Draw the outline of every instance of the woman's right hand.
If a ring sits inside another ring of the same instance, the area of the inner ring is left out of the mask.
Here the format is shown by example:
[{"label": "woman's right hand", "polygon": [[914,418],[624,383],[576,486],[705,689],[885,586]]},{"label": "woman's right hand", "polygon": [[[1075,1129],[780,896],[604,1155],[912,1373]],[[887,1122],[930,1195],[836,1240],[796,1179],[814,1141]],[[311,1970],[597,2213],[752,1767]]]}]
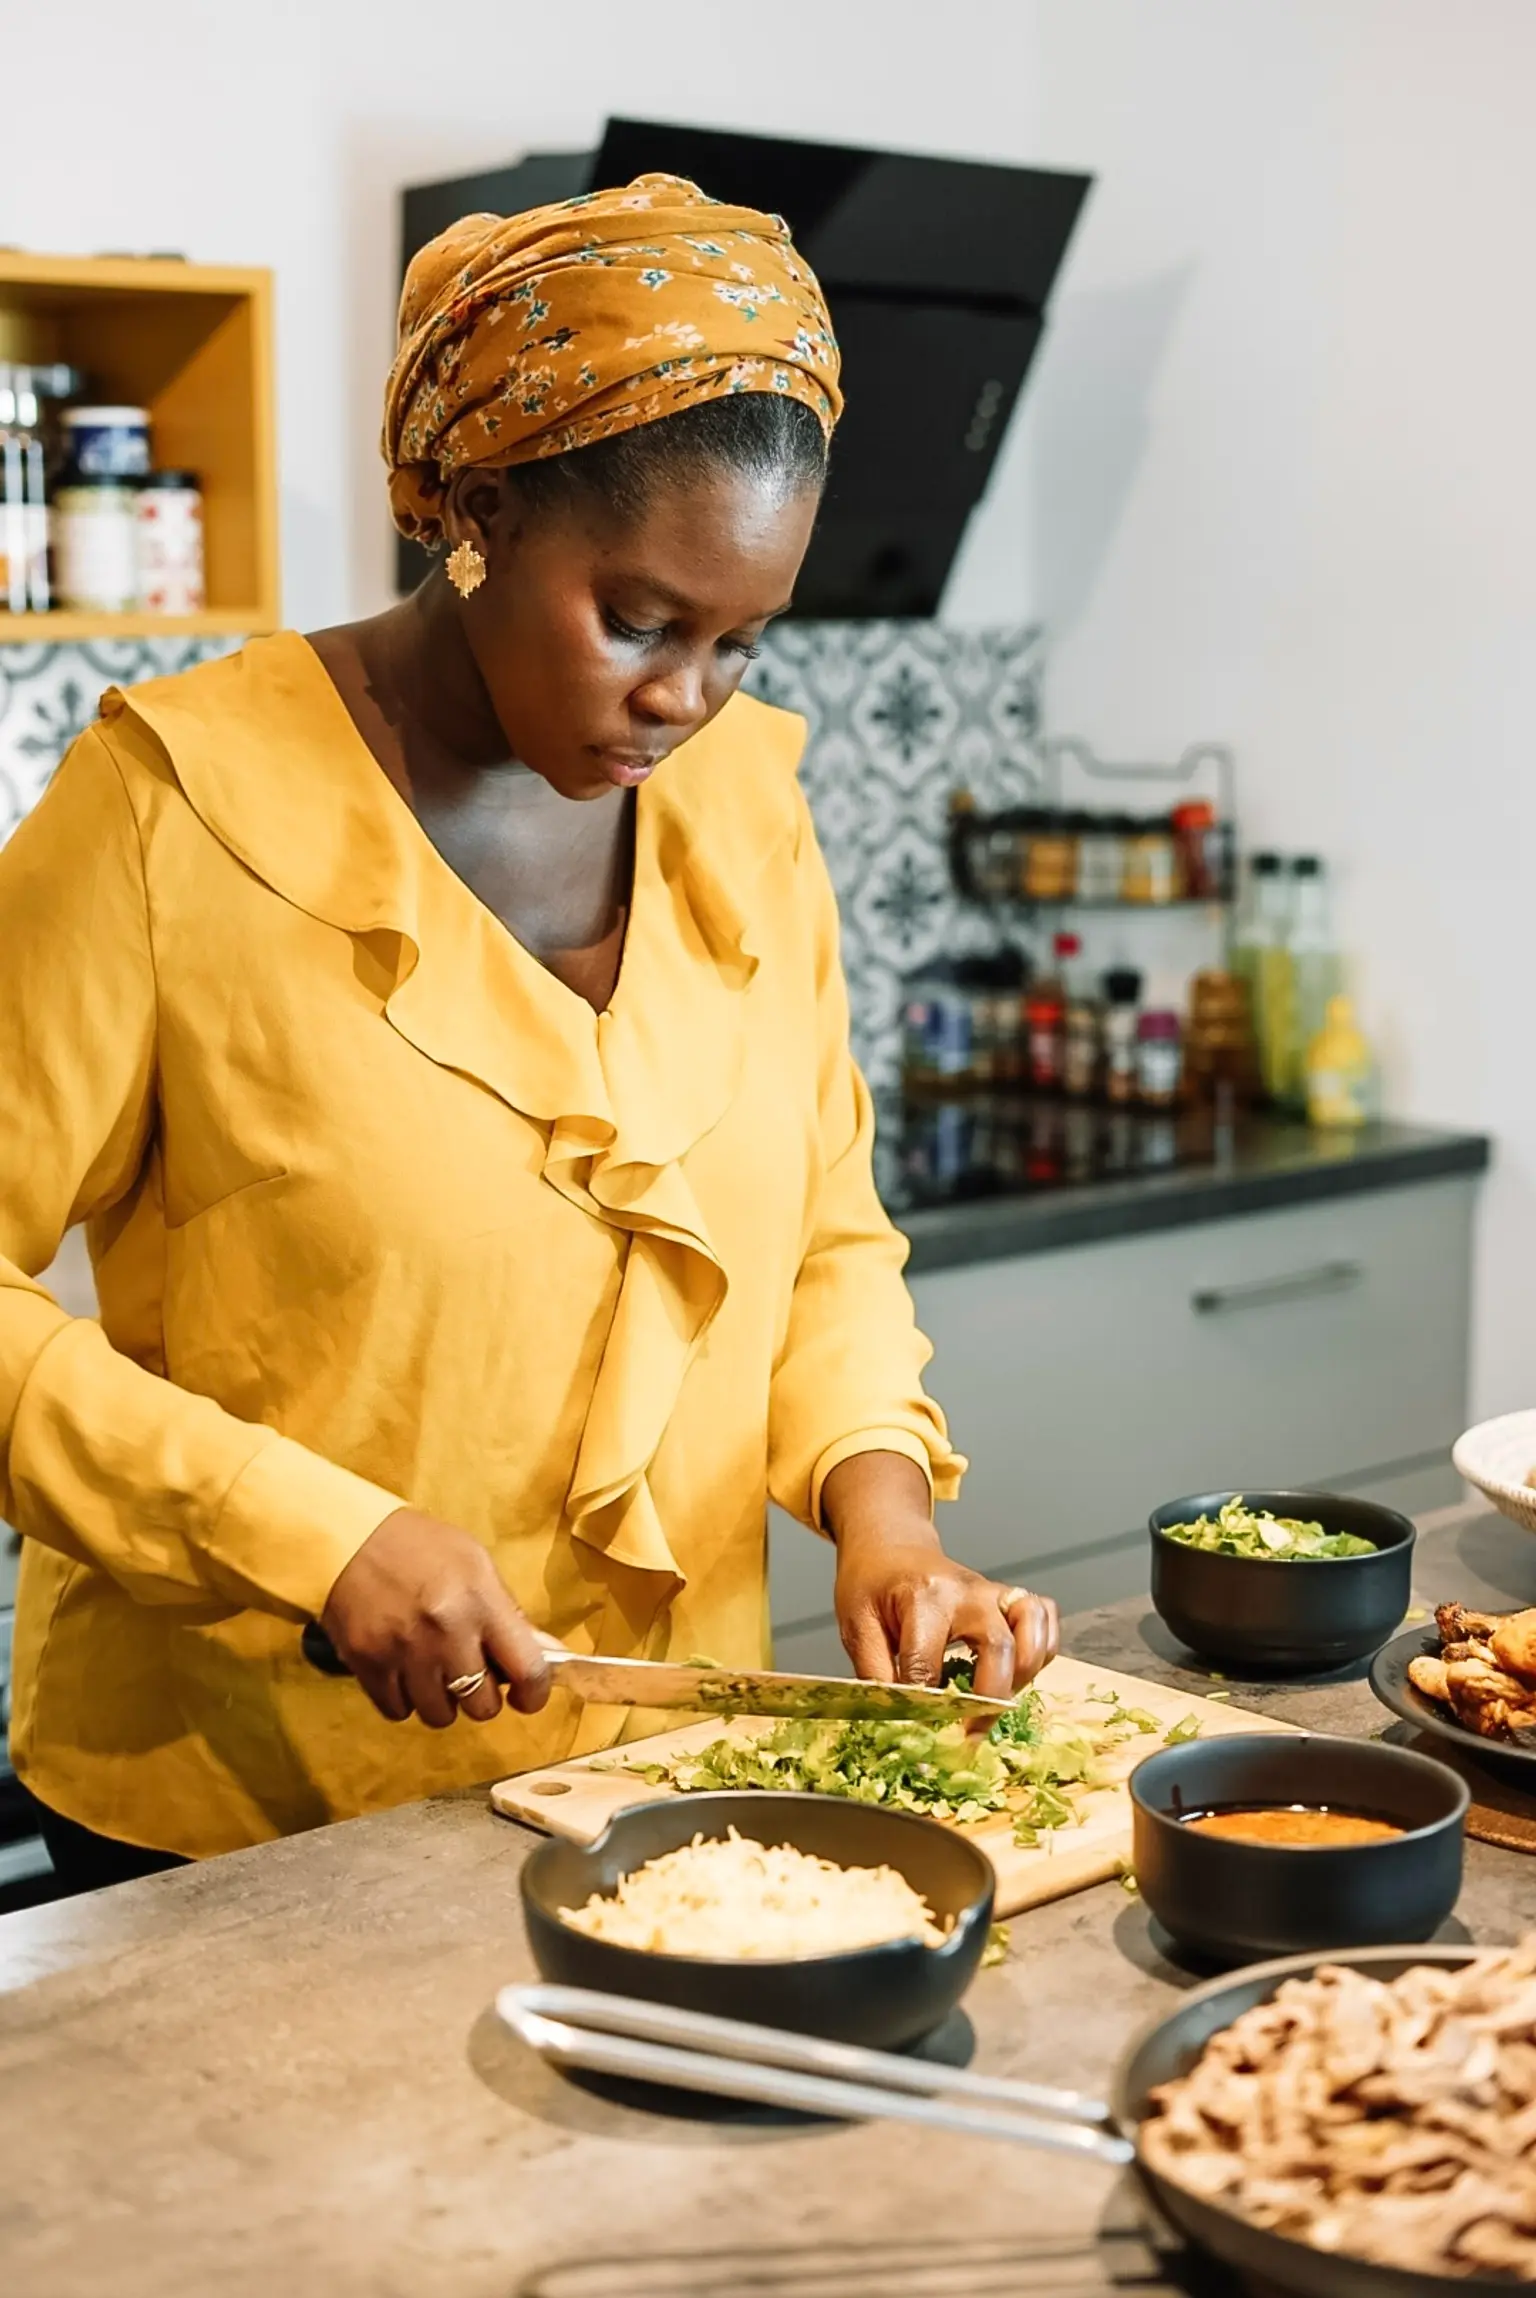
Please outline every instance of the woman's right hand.
[{"label": "woman's right hand", "polygon": [[[460,1715],[487,1722],[500,1712],[504,1699],[526,1713],[542,1708],[549,1696],[550,1674],[534,1631],[503,1585],[487,1550],[462,1529],[405,1507],[386,1518],[363,1544],[333,1584],[320,1620],[335,1648],[382,1714],[397,1722],[415,1714],[432,1729],[446,1728]],[[451,1681],[483,1671],[486,1677],[474,1692],[459,1701],[446,1690]]]}]

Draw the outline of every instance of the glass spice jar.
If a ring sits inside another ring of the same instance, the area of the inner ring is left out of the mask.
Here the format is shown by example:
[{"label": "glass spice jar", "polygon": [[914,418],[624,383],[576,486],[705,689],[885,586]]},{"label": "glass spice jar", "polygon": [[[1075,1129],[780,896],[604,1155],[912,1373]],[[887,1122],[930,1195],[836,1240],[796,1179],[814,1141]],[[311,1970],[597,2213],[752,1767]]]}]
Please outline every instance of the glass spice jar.
[{"label": "glass spice jar", "polygon": [[54,496],[54,540],[58,602],[62,608],[99,613],[126,613],[138,606],[139,586],[136,482],[115,475],[74,474],[58,487]]},{"label": "glass spice jar", "polygon": [[974,838],[972,868],[977,891],[983,900],[997,902],[1010,900],[1016,889],[1018,833],[1008,817],[994,817],[981,828]]},{"label": "glass spice jar", "polygon": [[1030,900],[1059,902],[1072,899],[1076,889],[1078,861],[1078,843],[1065,816],[1059,815],[1044,816],[1030,840],[1024,866],[1022,891]]},{"label": "glass spice jar", "polygon": [[1171,823],[1164,819],[1142,819],[1127,844],[1122,889],[1125,901],[1145,905],[1166,905],[1178,899],[1183,889],[1179,852]]},{"label": "glass spice jar", "polygon": [[1173,809],[1171,822],[1185,894],[1194,899],[1210,899],[1218,892],[1212,866],[1211,838],[1216,822],[1215,808],[1208,801],[1186,801]]},{"label": "glass spice jar", "polygon": [[1078,836],[1076,896],[1081,901],[1091,903],[1112,903],[1121,899],[1124,875],[1124,843],[1113,816],[1083,816]]}]

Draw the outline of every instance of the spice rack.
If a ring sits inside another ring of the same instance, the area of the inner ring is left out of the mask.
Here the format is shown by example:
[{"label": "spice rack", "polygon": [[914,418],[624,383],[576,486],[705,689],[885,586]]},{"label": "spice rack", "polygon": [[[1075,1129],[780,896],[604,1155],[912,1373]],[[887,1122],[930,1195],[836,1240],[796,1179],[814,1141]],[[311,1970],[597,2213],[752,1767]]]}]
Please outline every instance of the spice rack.
[{"label": "spice rack", "polygon": [[175,258],[56,258],[0,249],[0,334],[6,355],[38,363],[60,361],[87,373],[94,396],[147,408],[158,463],[197,471],[203,496],[207,608],[192,615],[0,612],[0,644],[165,636],[238,637],[274,629],[279,622],[278,545],[270,273],[262,269],[196,266]]},{"label": "spice rack", "polygon": [[[1219,744],[1192,744],[1172,765],[1117,764],[1101,759],[1083,740],[1057,737],[1042,746],[1044,769],[1036,806],[1004,815],[980,816],[962,802],[952,816],[951,871],[961,897],[995,910],[1038,912],[1111,912],[1118,915],[1169,909],[1227,910],[1233,901],[1236,881],[1235,764],[1231,750]],[[1127,790],[1152,788],[1208,796],[1217,834],[1202,885],[1192,892],[1172,865],[1162,890],[1112,892],[1087,872],[1087,840],[1115,843],[1117,810],[1107,806],[1069,810],[1064,796],[1069,775],[1076,774],[1085,784]],[[1051,850],[1041,857],[1026,851],[1032,837]],[[989,863],[987,848],[997,847],[996,865]],[[1028,829],[1031,817],[1045,826]]]},{"label": "spice rack", "polygon": [[[1081,740],[1063,738],[1045,745],[1030,804],[983,817],[962,791],[951,802],[951,871],[957,893],[992,918],[997,947],[947,959],[905,983],[903,1073],[909,1101],[1000,1092],[1031,1139],[1062,1102],[1075,1113],[1064,1134],[1074,1166],[1093,1134],[1092,1105],[1100,1102],[1120,1120],[1133,1111],[1170,1119],[1196,1091],[1232,1103],[1255,1087],[1246,990],[1221,965],[1193,970],[1187,1024],[1166,994],[1143,1005],[1146,973],[1121,955],[1086,988],[1079,935],[1058,929],[1064,916],[1093,911],[1123,920],[1160,911],[1197,912],[1226,932],[1237,885],[1233,754],[1220,744],[1195,744],[1171,765],[1119,765],[1101,759]],[[1172,811],[1064,805],[1063,794],[1073,773],[1090,785],[1190,792]],[[1027,945],[1048,938],[1055,970],[1047,970]]]}]

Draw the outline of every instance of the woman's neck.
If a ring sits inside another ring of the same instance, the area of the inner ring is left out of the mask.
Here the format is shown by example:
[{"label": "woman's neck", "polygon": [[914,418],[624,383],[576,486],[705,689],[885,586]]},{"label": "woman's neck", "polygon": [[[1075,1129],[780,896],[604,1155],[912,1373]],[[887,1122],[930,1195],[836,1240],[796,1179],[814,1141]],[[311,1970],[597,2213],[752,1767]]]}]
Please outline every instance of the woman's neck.
[{"label": "woman's neck", "polygon": [[512,757],[445,584],[431,578],[410,597],[372,617],[312,634],[310,640],[363,738],[388,777],[411,805],[451,802],[489,773],[526,772]]}]

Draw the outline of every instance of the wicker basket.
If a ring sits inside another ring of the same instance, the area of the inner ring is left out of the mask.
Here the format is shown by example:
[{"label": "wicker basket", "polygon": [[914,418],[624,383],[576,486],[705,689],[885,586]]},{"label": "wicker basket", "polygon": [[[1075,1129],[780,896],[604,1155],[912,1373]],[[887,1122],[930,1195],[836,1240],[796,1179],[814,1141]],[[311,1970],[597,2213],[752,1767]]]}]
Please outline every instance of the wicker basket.
[{"label": "wicker basket", "polygon": [[1503,1515],[1536,1534],[1536,1491],[1525,1482],[1536,1466],[1536,1410],[1527,1410],[1487,1421],[1465,1432],[1453,1448],[1453,1464],[1463,1479],[1483,1493]]}]

